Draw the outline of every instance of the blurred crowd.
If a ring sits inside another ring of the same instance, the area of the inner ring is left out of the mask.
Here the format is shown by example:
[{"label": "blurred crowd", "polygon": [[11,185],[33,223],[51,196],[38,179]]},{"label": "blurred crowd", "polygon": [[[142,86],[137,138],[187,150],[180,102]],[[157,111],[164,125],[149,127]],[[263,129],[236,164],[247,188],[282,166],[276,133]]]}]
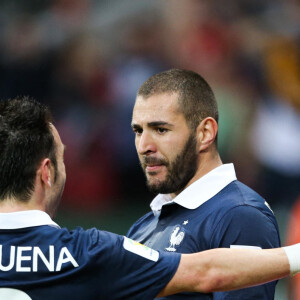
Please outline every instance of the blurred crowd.
[{"label": "blurred crowd", "polygon": [[92,211],[109,209],[121,202],[147,201],[152,195],[148,195],[135,151],[133,134],[130,126],[132,109],[138,87],[152,74],[174,67],[194,70],[202,75],[212,87],[218,100],[220,115],[219,147],[223,162],[235,162],[238,178],[262,194],[272,206],[278,204],[291,207],[300,195],[300,0],[228,0],[223,3],[216,0],[117,1],[67,0],[39,1],[4,1],[0,1],[0,100],[22,95],[28,95],[50,106],[53,112],[58,129],[66,146],[65,161],[67,169],[67,182],[62,205],[71,209]]}]

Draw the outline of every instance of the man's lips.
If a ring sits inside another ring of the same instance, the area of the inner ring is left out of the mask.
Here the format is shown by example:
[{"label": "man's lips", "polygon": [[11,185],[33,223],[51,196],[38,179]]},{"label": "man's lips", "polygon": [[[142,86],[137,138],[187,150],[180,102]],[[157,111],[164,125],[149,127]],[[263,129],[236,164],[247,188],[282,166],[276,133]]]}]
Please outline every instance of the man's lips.
[{"label": "man's lips", "polygon": [[147,172],[157,172],[162,169],[162,168],[167,166],[167,162],[162,159],[151,157],[145,157],[143,160],[144,170]]},{"label": "man's lips", "polygon": [[147,165],[146,168],[145,168],[147,172],[152,172],[157,171],[163,167],[164,165],[162,164],[160,165]]}]

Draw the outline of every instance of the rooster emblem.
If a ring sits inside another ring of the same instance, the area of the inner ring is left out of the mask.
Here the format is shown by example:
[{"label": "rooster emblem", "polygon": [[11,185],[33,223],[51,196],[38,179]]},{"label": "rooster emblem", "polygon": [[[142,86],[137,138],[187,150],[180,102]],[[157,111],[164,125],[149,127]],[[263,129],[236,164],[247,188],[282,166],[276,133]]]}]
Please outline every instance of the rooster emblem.
[{"label": "rooster emblem", "polygon": [[182,231],[180,231],[180,226],[176,226],[173,231],[170,237],[170,243],[169,247],[168,247],[164,249],[171,252],[175,252],[177,249],[174,247],[180,245],[185,235],[186,234]]}]

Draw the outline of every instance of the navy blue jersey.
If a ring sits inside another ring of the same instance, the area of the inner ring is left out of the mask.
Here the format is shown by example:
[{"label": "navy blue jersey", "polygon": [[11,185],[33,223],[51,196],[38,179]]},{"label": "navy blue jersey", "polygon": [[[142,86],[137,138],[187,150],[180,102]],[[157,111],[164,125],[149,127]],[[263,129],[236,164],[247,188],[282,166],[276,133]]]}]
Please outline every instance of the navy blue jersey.
[{"label": "navy blue jersey", "polygon": [[[127,236],[136,240],[152,248],[172,253],[191,253],[198,252],[214,248],[252,247],[267,248],[280,247],[280,242],[278,226],[275,218],[271,210],[263,198],[247,186],[236,180],[230,180],[232,181],[219,191],[211,198],[192,209],[180,205],[174,201],[168,204],[163,205],[159,214],[149,213],[137,221],[130,229]],[[276,281],[265,285],[229,292],[221,292],[209,294],[202,294],[188,293],[175,295],[167,297],[167,299],[255,299],[274,299]],[[205,192],[201,189],[194,193],[194,197],[200,197]]]},{"label": "navy blue jersey", "polygon": [[46,214],[39,211],[28,211],[24,212],[0,214],[0,299],[12,299],[12,295],[20,295],[14,299],[22,300],[29,299],[35,300],[48,299],[63,300],[70,299],[75,300],[118,299],[153,299],[165,286],[171,280],[177,269],[181,255],[161,253],[154,251],[127,238],[95,229],[85,230],[78,228],[72,231],[59,228]]}]

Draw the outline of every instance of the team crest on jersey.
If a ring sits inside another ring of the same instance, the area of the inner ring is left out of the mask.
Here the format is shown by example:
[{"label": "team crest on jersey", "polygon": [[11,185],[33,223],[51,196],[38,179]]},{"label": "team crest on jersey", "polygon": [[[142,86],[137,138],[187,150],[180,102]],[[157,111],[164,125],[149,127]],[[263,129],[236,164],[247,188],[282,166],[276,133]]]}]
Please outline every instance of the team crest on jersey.
[{"label": "team crest on jersey", "polygon": [[178,247],[182,242],[184,238],[185,234],[184,230],[182,229],[180,225],[176,225],[173,231],[170,236],[169,242],[169,246],[166,248],[164,249],[170,252],[174,252],[178,249],[175,248]]}]

